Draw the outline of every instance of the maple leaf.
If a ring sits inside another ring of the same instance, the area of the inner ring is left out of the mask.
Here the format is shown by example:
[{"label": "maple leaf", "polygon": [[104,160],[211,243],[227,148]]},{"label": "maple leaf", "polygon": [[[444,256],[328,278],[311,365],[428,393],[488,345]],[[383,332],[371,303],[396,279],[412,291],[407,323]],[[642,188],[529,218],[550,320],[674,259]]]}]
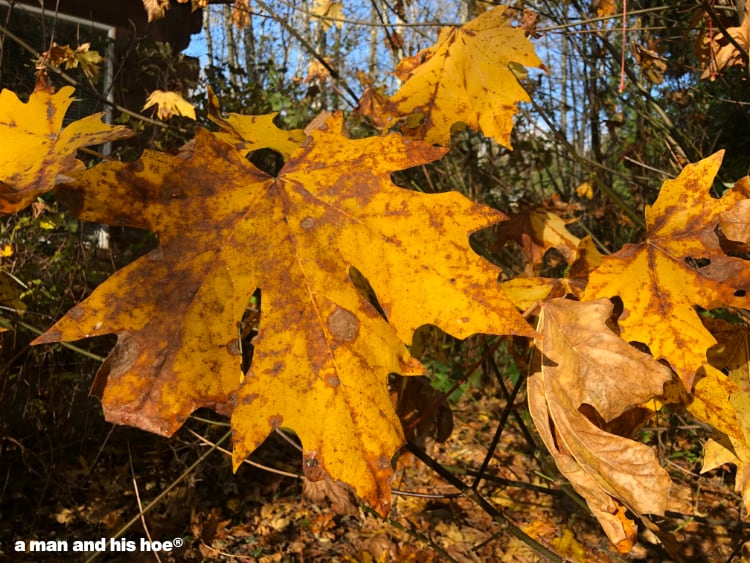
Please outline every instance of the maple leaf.
[{"label": "maple leaf", "polygon": [[735,43],[745,49],[745,53],[741,53],[733,43],[728,40],[724,33],[719,32],[712,36],[704,38],[704,43],[708,50],[710,59],[708,67],[704,70],[701,76],[702,79],[708,78],[730,66],[746,64],[746,60],[747,52],[750,48],[750,17],[744,17],[741,25],[733,27],[727,28],[728,35],[733,39]]},{"label": "maple leaf", "polygon": [[176,115],[187,117],[195,121],[196,116],[194,107],[188,102],[177,92],[170,91],[154,90],[148,97],[142,111],[147,109],[153,106],[157,106],[157,115],[160,120],[166,120]]},{"label": "maple leaf", "polygon": [[286,159],[299,149],[306,139],[306,134],[301,130],[283,130],[277,127],[273,122],[279,112],[258,116],[249,116],[231,113],[225,118],[221,115],[220,102],[210,86],[207,90],[208,96],[208,111],[209,119],[221,127],[223,131],[215,134],[219,138],[233,146],[245,156],[252,151],[264,148],[269,148],[279,153]]},{"label": "maple leaf", "polygon": [[60,45],[54,42],[52,46],[38,57],[36,64],[37,69],[43,69],[48,64],[54,67],[58,68],[64,65],[65,69],[69,69],[76,68],[80,65],[85,75],[90,78],[95,78],[99,75],[100,69],[99,65],[105,60],[96,50],[90,50],[90,43],[85,43],[80,45],[74,50],[68,45]]},{"label": "maple leaf", "polygon": [[13,91],[3,89],[0,93],[0,136],[4,140],[0,146],[0,213],[14,213],[26,207],[38,197],[53,188],[60,174],[64,174],[83,167],[83,163],[75,158],[76,151],[82,147],[103,143],[131,136],[132,132],[125,127],[104,124],[101,119],[102,113],[92,115],[76,121],[63,128],[63,118],[72,101],[73,87],[64,87],[54,94],[40,81],[26,104],[21,102]]},{"label": "maple leaf", "polygon": [[664,56],[652,49],[634,43],[632,47],[635,60],[640,67],[643,74],[649,81],[655,84],[662,84],[664,80],[664,76],[667,70],[667,60]]},{"label": "maple leaf", "polygon": [[182,4],[189,2],[191,3],[191,11],[195,11],[201,8],[205,8],[208,6],[209,0],[176,0]]},{"label": "maple leaf", "polygon": [[75,60],[81,67],[87,77],[95,79],[97,78],[100,72],[100,65],[105,59],[95,50],[90,50],[90,43],[85,43],[78,46],[74,53]]},{"label": "maple leaf", "polygon": [[[744,195],[733,188],[718,200],[709,196],[712,183],[721,163],[723,151],[694,164],[688,165],[676,179],[665,181],[654,205],[646,207],[647,240],[639,245],[629,244],[615,254],[603,258],[600,266],[591,273],[583,299],[620,296],[625,308],[619,320],[623,339],[645,343],[657,359],[666,359],[681,378],[687,390],[691,390],[696,371],[706,363],[706,350],[717,343],[702,322],[693,305],[709,309],[730,306],[747,307],[748,299],[734,294],[750,284],[750,271],[745,260],[727,256],[721,248],[716,230],[721,214],[733,207]],[[709,260],[709,266],[700,267],[692,260]]]},{"label": "maple leaf", "polygon": [[399,63],[395,74],[405,82],[391,99],[387,113],[394,119],[403,120],[402,133],[422,139],[431,144],[449,145],[452,125],[460,122],[510,148],[510,134],[516,101],[531,101],[511,68],[524,66],[544,68],[523,30],[510,27],[505,6],[497,6],[459,28],[443,27],[436,44]]},{"label": "maple leaf", "polygon": [[622,551],[628,552],[635,539],[635,526],[624,515],[623,505],[637,513],[664,514],[670,479],[660,466],[652,450],[645,445],[605,431],[584,415],[586,409],[593,409],[596,416],[609,424],[661,392],[664,385],[672,377],[669,369],[616,336],[606,325],[614,306],[606,299],[589,302],[554,299],[543,304],[537,329],[542,338],[534,342],[543,355],[540,369],[528,379],[529,410],[542,439],[561,472],[584,498],[612,542]]},{"label": "maple leaf", "polygon": [[382,130],[386,130],[391,122],[391,118],[387,115],[386,110],[389,104],[389,100],[380,87],[368,86],[358,101],[358,105],[353,114],[367,117],[372,125]]},{"label": "maple leaf", "polygon": [[170,0],[143,0],[144,7],[147,13],[148,22],[150,23],[163,18],[167,10],[170,10]]},{"label": "maple leaf", "polygon": [[328,30],[333,24],[340,30],[343,26],[343,4],[332,0],[315,0],[311,13],[319,18],[321,25],[324,30]]},{"label": "maple leaf", "polygon": [[[740,199],[731,208],[719,214],[719,226],[724,237],[733,243],[737,243],[737,250],[741,252],[746,252],[750,250],[750,199]],[[741,195],[746,198],[750,197],[750,177],[746,176],[736,182],[732,189],[736,193]]]},{"label": "maple leaf", "polygon": [[[499,288],[496,269],[470,250],[468,234],[505,217],[456,193],[426,195],[398,188],[389,181],[388,173],[437,159],[446,151],[394,135],[352,141],[341,134],[344,119],[338,113],[318,129],[273,179],[256,169],[232,147],[199,129],[194,156],[189,161],[149,151],[135,164],[107,163],[78,175],[76,184],[60,190],[84,220],[125,224],[154,231],[159,235],[160,247],[115,274],[34,343],[45,343],[116,332],[119,341],[96,377],[107,419],[170,435],[201,405],[233,416],[235,469],[276,427],[294,428],[303,443],[305,476],[313,480],[329,477],[348,483],[380,512],[387,512],[390,498],[391,457],[404,439],[386,385],[388,373],[420,374],[423,367],[410,357],[404,344],[420,324],[433,323],[460,338],[479,332],[534,334]],[[237,326],[256,287],[261,289],[261,317],[250,370],[243,375]],[[385,317],[358,291],[349,274],[351,266],[363,274],[374,289]]]},{"label": "maple leaf", "polygon": [[[706,443],[703,463],[702,474],[726,463],[734,463],[737,467],[737,474],[735,478],[735,490],[741,493],[746,510],[750,510],[750,330],[746,327],[733,325],[718,319],[709,319],[707,324],[718,341],[717,346],[709,350],[710,372],[714,379],[720,379],[723,385],[714,385],[710,388],[715,391],[711,396],[714,400],[706,410],[712,415],[714,420],[706,421],[712,424],[723,435],[716,435]],[[726,370],[729,376],[725,376],[718,368]]]}]

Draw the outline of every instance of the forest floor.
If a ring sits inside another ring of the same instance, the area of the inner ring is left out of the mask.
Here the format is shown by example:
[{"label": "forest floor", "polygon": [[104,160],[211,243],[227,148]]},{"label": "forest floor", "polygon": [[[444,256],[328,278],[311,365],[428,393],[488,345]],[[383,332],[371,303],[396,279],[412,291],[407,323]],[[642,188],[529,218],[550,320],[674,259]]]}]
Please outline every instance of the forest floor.
[{"label": "forest floor", "polygon": [[[670,554],[646,531],[629,554],[618,554],[580,500],[543,471],[544,458],[531,447],[519,423],[523,416],[511,417],[490,460],[484,480],[476,490],[509,522],[505,524],[481,508],[471,494],[456,495],[456,489],[410,453],[400,456],[393,488],[420,497],[395,493],[391,513],[386,521],[353,501],[347,491],[330,483],[317,486],[247,465],[232,475],[230,456],[215,449],[191,469],[210,447],[196,435],[217,441],[228,429],[193,417],[170,441],[126,427],[111,427],[100,421],[98,401],[86,397],[69,415],[87,418],[84,431],[61,419],[59,429],[11,434],[11,424],[0,425],[0,559],[19,561],[86,561],[93,553],[72,553],[74,540],[118,539],[120,547],[136,546],[144,536],[161,543],[175,538],[183,545],[170,552],[104,552],[97,561],[254,561],[263,562],[346,561],[354,562],[429,561],[546,561],[546,556],[511,533],[518,528],[566,561],[742,561],[744,544],[750,537],[750,525],[734,488],[732,468],[726,466],[700,476],[700,452],[707,433],[686,419],[650,432],[658,452],[673,480],[667,517],[652,520],[675,541]],[[454,431],[445,443],[427,442],[428,454],[467,483],[484,461],[505,401],[474,389],[453,405]],[[252,457],[255,462],[299,475],[299,453],[286,441],[274,434]],[[68,541],[68,553],[14,553],[15,541]],[[139,518],[140,509],[158,498],[152,507]]]}]

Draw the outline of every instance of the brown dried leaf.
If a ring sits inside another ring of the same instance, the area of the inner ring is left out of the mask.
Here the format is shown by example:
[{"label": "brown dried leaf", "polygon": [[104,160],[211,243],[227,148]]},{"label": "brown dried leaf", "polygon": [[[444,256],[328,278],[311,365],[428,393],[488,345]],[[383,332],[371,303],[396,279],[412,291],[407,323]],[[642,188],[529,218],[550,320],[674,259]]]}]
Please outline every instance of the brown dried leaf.
[{"label": "brown dried leaf", "polygon": [[637,513],[664,514],[670,480],[649,447],[624,437],[607,433],[582,412],[591,412],[604,422],[610,423],[662,392],[663,384],[671,379],[670,370],[616,336],[607,326],[613,305],[605,299],[587,303],[558,299],[542,304],[538,330],[542,338],[534,342],[542,355],[540,368],[529,380],[529,408],[536,427],[560,470],[587,502],[612,542],[620,549],[628,551],[634,538],[635,527],[624,515],[624,506]]},{"label": "brown dried leaf", "polygon": [[740,26],[726,28],[729,35],[737,44],[744,48],[745,54],[741,53],[733,43],[729,41],[722,32],[715,33],[712,37],[706,36],[704,39],[704,46],[709,50],[709,64],[704,70],[701,76],[702,79],[711,78],[717,73],[730,66],[739,65],[745,65],[745,57],[750,46],[750,17],[745,16]]}]

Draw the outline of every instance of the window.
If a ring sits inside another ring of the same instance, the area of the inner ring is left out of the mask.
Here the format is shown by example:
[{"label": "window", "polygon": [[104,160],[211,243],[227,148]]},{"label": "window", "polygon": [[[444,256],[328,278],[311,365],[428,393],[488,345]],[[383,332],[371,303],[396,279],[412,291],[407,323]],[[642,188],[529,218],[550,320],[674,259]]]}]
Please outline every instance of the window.
[{"label": "window", "polygon": [[[93,83],[96,90],[107,99],[112,99],[111,92],[113,66],[112,59],[115,28],[104,24],[49,11],[42,12],[38,7],[16,3],[11,7],[6,0],[0,0],[0,24],[39,53],[48,49],[52,40],[61,45],[69,44],[74,50],[81,43],[91,42],[91,50],[97,50],[105,59],[99,76]],[[35,79],[33,55],[10,36],[5,36],[0,63],[0,87],[11,89],[24,99],[33,91]],[[66,123],[97,112],[105,112],[105,121],[110,122],[111,109],[85,86],[76,90],[76,100],[71,106],[66,116]],[[66,81],[55,73],[50,73],[50,77],[56,89],[66,85]],[[69,71],[76,79],[84,80],[83,74],[79,71]]]}]

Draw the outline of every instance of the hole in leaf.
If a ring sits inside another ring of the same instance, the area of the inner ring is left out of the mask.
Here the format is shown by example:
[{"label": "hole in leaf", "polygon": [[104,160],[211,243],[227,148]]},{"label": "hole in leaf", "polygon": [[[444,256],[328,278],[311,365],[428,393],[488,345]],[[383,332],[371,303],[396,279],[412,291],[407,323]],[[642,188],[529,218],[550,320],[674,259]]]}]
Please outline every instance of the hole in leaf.
[{"label": "hole in leaf", "polygon": [[253,338],[257,335],[260,318],[261,304],[261,291],[258,287],[249,299],[247,306],[238,327],[238,335],[242,356],[241,368],[243,373],[247,373],[251,365],[254,349],[252,342]]},{"label": "hole in leaf", "polygon": [[259,149],[248,154],[247,159],[249,161],[259,169],[273,177],[277,177],[284,165],[284,157],[279,153],[270,149]]},{"label": "hole in leaf", "polygon": [[744,290],[737,290],[734,292],[734,296],[737,297],[745,297],[746,295],[746,291]]},{"label": "hole in leaf", "polygon": [[652,355],[649,346],[644,343],[636,341],[631,341],[628,343],[639,351],[644,353],[647,354]]},{"label": "hole in leaf", "polygon": [[707,266],[712,262],[708,259],[702,258],[697,258],[687,257],[686,262],[695,269],[699,269]]},{"label": "hole in leaf", "polygon": [[349,270],[349,276],[361,297],[371,304],[386,321],[387,317],[386,313],[380,304],[373,288],[363,274],[352,265]]}]

